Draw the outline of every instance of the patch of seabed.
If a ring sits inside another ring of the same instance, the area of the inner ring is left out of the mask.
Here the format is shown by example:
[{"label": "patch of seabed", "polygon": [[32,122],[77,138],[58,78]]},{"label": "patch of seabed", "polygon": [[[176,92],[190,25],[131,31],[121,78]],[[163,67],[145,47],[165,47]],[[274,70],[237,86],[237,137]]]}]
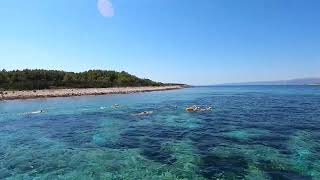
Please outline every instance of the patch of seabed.
[{"label": "patch of seabed", "polygon": [[6,147],[5,152],[9,152],[1,157],[0,170],[0,177],[10,179],[28,179],[83,179],[87,180],[94,179],[160,179],[158,180],[166,179],[205,179],[198,174],[198,167],[201,157],[195,154],[192,146],[192,142],[186,141],[169,141],[161,143],[161,152],[170,152],[175,161],[171,163],[163,163],[149,159],[143,153],[143,149],[139,148],[125,149],[115,149],[99,147],[82,148],[78,147],[71,147],[64,143],[48,138],[43,137],[36,140],[34,144],[30,146],[26,146]]},{"label": "patch of seabed", "polygon": [[64,169],[67,165],[67,163],[70,159],[71,150],[65,148],[65,146],[49,139],[43,137],[36,140],[35,144],[31,145],[23,145],[15,147],[14,148],[9,146],[5,147],[6,152],[1,159],[0,168],[0,178],[15,179],[36,179],[37,175],[50,171],[60,169]]},{"label": "patch of seabed", "polygon": [[99,125],[100,127],[96,134],[95,133],[92,137],[93,144],[100,146],[105,146],[108,144],[114,144],[120,137],[120,135],[123,129],[125,122],[120,119],[114,118],[110,117],[112,118],[106,118],[99,121]]},{"label": "patch of seabed", "polygon": [[162,147],[171,152],[176,160],[171,166],[168,166],[172,172],[176,175],[181,179],[197,179],[201,180],[206,179],[198,174],[199,170],[199,166],[201,162],[201,156],[197,154],[196,154],[191,141],[179,141],[177,142],[170,142]]},{"label": "patch of seabed", "polygon": [[230,131],[222,134],[224,135],[224,136],[236,139],[246,141],[244,140],[249,140],[249,139],[254,137],[258,137],[262,135],[266,135],[271,133],[267,130],[257,129],[239,129],[237,130]]},{"label": "patch of seabed", "polygon": [[[198,160],[198,158],[193,156],[193,152],[189,145],[182,143],[174,143],[172,144],[167,144],[162,148],[169,148],[174,154],[177,160],[174,164],[164,164],[147,159],[141,155],[141,151],[139,149],[123,150],[113,150],[109,149],[105,150],[95,150],[85,154],[79,155],[79,159],[85,157],[85,159],[89,160],[88,165],[81,167],[76,172],[64,175],[64,178],[71,179],[77,178],[96,179],[112,179],[116,180],[121,179],[153,179],[158,180],[166,179],[170,180],[191,179],[205,179],[198,176],[196,172],[196,166],[194,165]],[[77,173],[82,172],[81,175]]]},{"label": "patch of seabed", "polygon": [[177,127],[189,129],[199,128],[201,124],[201,120],[190,115],[190,114],[182,112],[184,113],[179,112],[178,114],[176,113],[163,114],[159,114],[152,119],[154,119],[154,123],[161,124],[174,127]]},{"label": "patch of seabed", "polygon": [[306,174],[314,178],[315,179],[320,179],[320,156],[318,150],[317,152],[317,147],[319,148],[320,147],[319,140],[315,139],[313,139],[311,134],[305,131],[298,131],[291,137],[288,143],[288,148],[293,152],[289,160],[295,170],[302,173]]},{"label": "patch of seabed", "polygon": [[295,159],[290,158],[287,154],[283,154],[278,150],[274,148],[263,145],[250,145],[228,144],[221,144],[218,146],[210,149],[210,155],[203,158],[205,162],[204,168],[211,170],[206,174],[206,177],[211,178],[230,179],[234,178],[236,179],[240,178],[245,179],[311,179],[311,176],[317,179],[314,173],[319,172],[319,169],[315,169],[316,167],[319,168],[319,166],[314,166],[312,171],[305,169],[308,167],[302,168],[299,166],[304,165],[308,165],[309,162],[300,162]]}]

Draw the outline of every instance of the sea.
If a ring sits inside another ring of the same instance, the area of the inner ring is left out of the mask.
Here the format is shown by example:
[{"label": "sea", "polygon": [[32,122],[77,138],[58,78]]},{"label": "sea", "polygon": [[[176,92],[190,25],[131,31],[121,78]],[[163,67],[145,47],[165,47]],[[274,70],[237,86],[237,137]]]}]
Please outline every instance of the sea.
[{"label": "sea", "polygon": [[[166,91],[119,95],[108,95],[5,101],[0,102],[0,179],[16,180],[47,179],[77,179],[136,180],[140,179],[153,180],[175,180],[235,179],[270,180],[286,179],[291,180],[320,179],[320,86],[208,86]],[[185,109],[192,106],[211,107],[201,111],[189,112]]]}]

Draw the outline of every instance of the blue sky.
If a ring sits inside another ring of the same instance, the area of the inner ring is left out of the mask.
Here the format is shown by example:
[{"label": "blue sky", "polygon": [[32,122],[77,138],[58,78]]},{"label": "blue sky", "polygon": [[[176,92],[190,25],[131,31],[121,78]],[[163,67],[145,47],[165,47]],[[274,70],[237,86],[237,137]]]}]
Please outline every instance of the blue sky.
[{"label": "blue sky", "polygon": [[114,12],[106,16],[98,12],[97,0],[34,0],[30,1],[14,0],[5,0],[0,2],[0,68],[11,69],[36,68],[57,69],[72,71],[81,71],[91,69],[101,69],[124,70],[139,76],[165,82],[179,82],[191,84],[211,84],[229,82],[234,82],[287,79],[305,77],[320,77],[320,1],[316,0],[146,0],[110,0]]}]

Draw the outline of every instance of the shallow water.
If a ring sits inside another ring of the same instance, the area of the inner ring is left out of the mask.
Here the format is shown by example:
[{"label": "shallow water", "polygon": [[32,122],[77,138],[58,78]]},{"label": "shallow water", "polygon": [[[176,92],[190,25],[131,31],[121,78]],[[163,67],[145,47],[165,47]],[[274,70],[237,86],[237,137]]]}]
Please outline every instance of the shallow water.
[{"label": "shallow water", "polygon": [[[320,87],[304,86],[239,86],[237,87],[201,87],[170,91],[135,94],[42,99],[0,102],[0,179],[188,179],[320,179]],[[212,112],[188,113],[183,109],[192,105],[208,105],[214,108]],[[154,111],[148,116],[138,116],[134,115],[144,111]],[[113,108],[112,104],[120,104],[119,108]],[[44,113],[37,113],[42,109]]]}]

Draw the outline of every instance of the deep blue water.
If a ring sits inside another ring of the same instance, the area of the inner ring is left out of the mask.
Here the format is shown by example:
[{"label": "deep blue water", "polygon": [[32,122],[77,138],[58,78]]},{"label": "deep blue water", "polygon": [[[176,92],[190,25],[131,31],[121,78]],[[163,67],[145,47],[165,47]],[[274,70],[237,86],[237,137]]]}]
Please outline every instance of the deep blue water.
[{"label": "deep blue water", "polygon": [[[236,87],[201,87],[170,91],[135,94],[23,100],[0,102],[0,179],[136,179],[291,179],[320,179],[320,87],[312,86],[240,86]],[[204,105],[214,107],[212,112],[186,113],[185,108],[192,105]],[[134,116],[143,111],[154,111],[150,116]],[[112,108],[112,104],[120,104],[121,108]],[[44,113],[31,113],[44,109]]]}]

